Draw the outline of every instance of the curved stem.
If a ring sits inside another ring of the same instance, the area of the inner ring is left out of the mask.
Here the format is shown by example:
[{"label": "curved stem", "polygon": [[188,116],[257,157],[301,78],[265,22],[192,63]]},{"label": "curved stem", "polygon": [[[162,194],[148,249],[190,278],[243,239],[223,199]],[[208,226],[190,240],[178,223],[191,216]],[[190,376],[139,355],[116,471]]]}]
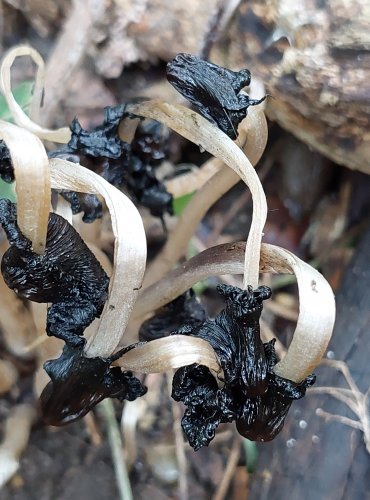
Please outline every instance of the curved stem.
[{"label": "curved stem", "polygon": [[31,241],[33,249],[37,254],[43,254],[45,247],[51,196],[49,161],[43,144],[36,136],[24,129],[4,121],[0,120],[0,137],[5,143],[9,150],[16,181],[17,205],[17,222],[23,234]]},{"label": "curved stem", "polygon": [[158,373],[165,372],[195,363],[206,366],[222,379],[222,371],[215,353],[210,344],[203,339],[181,335],[165,337],[151,341],[135,348],[125,354],[113,364],[124,367],[124,369],[142,373]]},{"label": "curved stem", "polygon": [[31,104],[31,116],[36,117],[38,114],[38,108],[40,104],[42,94],[41,89],[43,85],[44,75],[44,62],[40,54],[35,50],[27,46],[18,46],[6,53],[1,63],[0,72],[0,88],[3,93],[16,124],[33,133],[41,139],[62,143],[67,143],[72,135],[70,129],[66,127],[55,130],[50,130],[42,127],[33,121],[22,109],[16,101],[13,95],[11,85],[11,68],[16,58],[22,56],[30,56],[37,66],[35,82],[35,92],[33,100]]},{"label": "curved stem", "polygon": [[[251,190],[254,208],[251,226],[246,246],[244,276],[244,285],[258,286],[259,259],[262,234],[267,214],[267,207],[264,192],[258,177],[252,165],[242,151],[234,142],[215,126],[193,111],[179,105],[169,104],[158,100],[154,100],[128,106],[127,110],[136,115],[158,120],[181,135],[222,160],[227,165],[244,181]],[[234,176],[234,183],[238,180]]]},{"label": "curved stem", "polygon": [[104,307],[99,327],[95,334],[90,338],[85,349],[86,357],[108,357],[118,345],[125,330],[141,286],[146,264],[146,239],[141,217],[133,203],[121,192],[98,175],[79,165],[60,159],[52,159],[50,163],[52,188],[71,190],[81,192],[95,194],[103,196],[110,212],[113,232],[115,236],[114,259],[114,267],[110,282],[108,299]]},{"label": "curved stem", "polygon": [[[254,167],[257,164],[266,146],[267,138],[267,124],[265,116],[261,106],[250,108],[248,115],[240,124],[238,129],[239,135],[236,144],[239,145]],[[165,182],[166,188],[175,198],[200,190],[224,165],[220,159],[216,158],[212,158],[204,163],[200,168],[197,168],[191,172],[178,176]],[[200,210],[197,214],[197,219],[202,218],[204,213]],[[197,194],[192,200],[192,205],[197,205]],[[212,197],[206,196],[206,198],[210,204],[214,203]],[[204,193],[198,197],[204,199]],[[224,189],[228,188],[229,184],[225,184]],[[232,179],[236,176],[231,176]]]},{"label": "curved stem", "polygon": [[[322,275],[313,268],[286,250],[274,245],[262,244],[261,251],[261,272],[292,273],[296,275],[298,285],[300,306],[298,320],[292,341],[285,356],[275,367],[275,372],[280,376],[298,383],[311,373],[319,363],[327,348],[333,329],[335,317],[335,305],[333,293],[330,286]],[[160,281],[144,291],[135,313],[135,317],[149,312],[149,305],[153,311],[162,306],[193,286],[196,282],[207,277],[227,273],[240,274],[243,268],[243,243],[216,246],[203,252],[170,273]]]},{"label": "curved stem", "polygon": [[[228,274],[242,274],[244,269],[244,255],[246,246],[245,242],[237,242],[218,245],[205,250],[189,260],[180,265],[175,269],[171,271],[160,280],[143,290],[135,306],[133,313],[133,319],[139,319],[160,308],[170,302],[193,286],[198,282],[213,276],[218,276]],[[260,272],[265,273],[292,273],[291,268],[283,262],[271,260],[271,256],[268,250],[270,246],[262,243],[261,249],[260,268]]]},{"label": "curved stem", "polygon": [[325,352],[332,334],[335,318],[335,301],[331,287],[322,275],[316,270],[290,252],[277,246],[269,245],[269,252],[271,257],[288,265],[297,277],[299,296],[299,315],[294,335],[286,355],[274,368],[276,374],[295,382],[299,382],[312,372],[319,363]]}]

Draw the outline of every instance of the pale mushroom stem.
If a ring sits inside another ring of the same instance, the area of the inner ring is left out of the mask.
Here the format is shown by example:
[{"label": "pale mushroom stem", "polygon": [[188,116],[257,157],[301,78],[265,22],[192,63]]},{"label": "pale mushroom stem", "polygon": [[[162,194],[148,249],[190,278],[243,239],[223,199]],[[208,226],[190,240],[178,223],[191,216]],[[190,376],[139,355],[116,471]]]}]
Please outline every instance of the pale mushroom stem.
[{"label": "pale mushroom stem", "polygon": [[[247,241],[245,257],[244,280],[244,286],[252,285],[254,287],[258,286],[259,264],[260,249],[263,229],[266,220],[267,212],[266,198],[260,181],[252,165],[242,151],[234,142],[215,126],[195,112],[179,105],[169,104],[158,100],[154,100],[128,106],[127,110],[138,116],[154,119],[164,124],[208,152],[219,158],[239,176],[251,190],[253,202],[253,213],[251,227]],[[235,176],[233,183],[238,180]],[[230,183],[229,188],[234,184]]]},{"label": "pale mushroom stem", "polygon": [[[315,368],[319,363],[327,348],[333,329],[335,317],[335,305],[333,293],[325,278],[316,270],[286,250],[274,245],[262,244],[261,251],[260,271],[272,273],[294,273],[297,279],[299,294],[300,311],[293,339],[284,358],[275,367],[275,372],[280,376],[298,383],[305,379]],[[206,250],[172,271],[161,280],[145,290],[135,311],[135,317],[143,316],[169,302],[190,288],[198,281],[214,275],[226,274],[239,274],[243,271],[245,243],[241,242],[236,244],[224,244]],[[144,357],[145,351],[142,350],[143,356],[137,360],[138,365],[145,363]],[[157,340],[150,342],[154,353]],[[134,350],[130,355],[130,361],[136,356]],[[159,355],[156,362],[160,365],[161,359]],[[126,354],[122,359],[123,365],[126,361]]]},{"label": "pale mushroom stem", "polygon": [[98,175],[79,165],[60,159],[50,159],[51,179],[53,188],[71,190],[103,196],[110,213],[113,232],[115,236],[114,255],[114,267],[110,282],[108,299],[105,305],[97,332],[90,338],[85,349],[86,357],[107,357],[111,355],[119,344],[138,295],[141,286],[146,264],[146,239],[141,217],[134,204],[121,192]]},{"label": "pale mushroom stem", "polygon": [[6,421],[3,440],[0,446],[0,488],[5,485],[8,480],[15,474],[19,467],[19,462],[20,456],[27,445],[32,424],[35,420],[36,416],[36,412],[35,408],[28,404],[21,404],[14,407]]},{"label": "pale mushroom stem", "polygon": [[20,127],[0,120],[0,140],[3,139],[9,151],[14,171],[16,182],[17,206],[17,222],[23,234],[31,241],[33,249],[37,254],[43,254],[45,247],[51,196],[49,162],[45,149],[41,141],[35,135]]},{"label": "pale mushroom stem", "polygon": [[215,374],[222,379],[222,371],[217,357],[213,349],[208,342],[199,338],[180,335],[165,337],[143,344],[130,351],[115,362],[116,365],[121,366],[126,370],[136,371],[142,373],[160,373],[195,363],[206,366]]},{"label": "pale mushroom stem", "polygon": [[41,56],[36,50],[26,46],[17,46],[6,53],[1,62],[0,71],[0,89],[3,93],[14,120],[17,125],[33,133],[37,136],[42,139],[63,143],[67,143],[72,135],[70,129],[66,127],[55,130],[50,130],[42,127],[31,119],[23,110],[16,101],[13,95],[11,85],[11,68],[16,58],[22,56],[30,56],[37,67],[35,83],[35,93],[31,105],[30,114],[34,119],[38,119],[39,109],[43,89],[44,75],[44,62]]}]

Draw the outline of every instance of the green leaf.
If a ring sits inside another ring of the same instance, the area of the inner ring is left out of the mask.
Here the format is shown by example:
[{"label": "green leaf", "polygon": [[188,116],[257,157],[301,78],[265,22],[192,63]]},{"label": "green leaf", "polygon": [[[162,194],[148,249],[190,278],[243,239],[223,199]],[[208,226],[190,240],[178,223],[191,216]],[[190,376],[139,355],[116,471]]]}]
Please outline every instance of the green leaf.
[{"label": "green leaf", "polygon": [[247,471],[252,474],[255,470],[257,464],[258,454],[258,450],[255,442],[253,442],[245,438],[242,439],[242,444],[243,446],[246,459],[246,463]]},{"label": "green leaf", "polygon": [[8,184],[10,183],[5,183],[1,178],[0,181],[0,198],[5,198],[10,200],[14,203],[16,201],[16,197],[14,189],[14,183]]},{"label": "green leaf", "polygon": [[[33,88],[33,82],[29,81],[24,81],[14,88],[13,93],[14,98],[24,111],[27,112],[31,100]],[[12,116],[11,114],[4,96],[0,95],[0,118],[7,121],[12,121]]]},{"label": "green leaf", "polygon": [[173,205],[174,215],[179,216],[183,211],[190,200],[193,196],[195,192],[194,192],[187,194],[174,199],[173,201]]}]

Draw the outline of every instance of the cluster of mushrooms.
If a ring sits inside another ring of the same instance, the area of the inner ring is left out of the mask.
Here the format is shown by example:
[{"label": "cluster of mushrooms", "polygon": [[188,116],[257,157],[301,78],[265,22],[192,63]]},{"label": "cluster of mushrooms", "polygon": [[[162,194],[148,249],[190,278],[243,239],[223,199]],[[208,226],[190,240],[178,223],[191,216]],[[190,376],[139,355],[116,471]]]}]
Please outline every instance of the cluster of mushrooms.
[{"label": "cluster of mushrooms", "polygon": [[[17,203],[0,199],[0,222],[10,246],[2,255],[1,270],[5,284],[21,298],[35,302],[35,316],[43,318],[39,304],[47,304],[45,323],[40,332],[45,328],[51,348],[43,366],[50,379],[40,376],[38,387],[42,417],[47,424],[63,425],[82,417],[105,397],[131,401],[145,394],[147,389],[135,375],[174,370],[172,397],[186,406],[182,422],[184,435],[195,450],[210,443],[220,422],[235,422],[239,433],[251,440],[270,441],[280,431],[293,400],[301,398],[316,378],[312,374],[326,350],[333,328],[335,313],[333,293],[321,274],[284,248],[261,243],[267,212],[265,195],[254,167],[261,156],[267,140],[267,128],[263,110],[264,99],[251,99],[242,89],[251,84],[249,70],[233,72],[187,54],[179,54],[167,67],[168,81],[193,105],[190,109],[181,105],[142,99],[106,110],[104,122],[92,131],[84,130],[76,119],[69,128],[50,130],[39,125],[42,115],[41,100],[44,65],[39,53],[28,47],[18,47],[5,55],[0,72],[1,88],[13,116],[14,124],[0,120],[0,176],[7,181],[16,180]],[[197,226],[211,205],[241,179],[250,188],[253,201],[252,221],[247,241],[214,246],[178,265]],[[264,301],[271,297],[271,288],[259,285],[259,273],[295,273],[298,282],[300,311],[293,339],[283,359],[278,360],[273,340],[261,340],[260,318]],[[153,166],[162,160],[169,128],[214,156],[197,170],[166,182],[157,181]],[[146,269],[146,238],[141,216],[135,205],[144,206],[159,218],[172,211],[172,197],[197,191],[167,236],[166,244]],[[100,249],[86,244],[73,225],[72,213],[83,212],[83,221],[90,222],[103,214],[102,200],[109,211],[114,240],[113,266]],[[225,303],[224,309],[213,319],[209,319],[190,288],[207,277],[243,273],[243,288],[221,284],[217,288]],[[37,75],[29,115],[25,114],[12,96],[10,70],[15,57],[29,55],[37,65]],[[155,331],[154,340],[140,341],[138,331]],[[47,153],[43,141],[59,145]]]}]

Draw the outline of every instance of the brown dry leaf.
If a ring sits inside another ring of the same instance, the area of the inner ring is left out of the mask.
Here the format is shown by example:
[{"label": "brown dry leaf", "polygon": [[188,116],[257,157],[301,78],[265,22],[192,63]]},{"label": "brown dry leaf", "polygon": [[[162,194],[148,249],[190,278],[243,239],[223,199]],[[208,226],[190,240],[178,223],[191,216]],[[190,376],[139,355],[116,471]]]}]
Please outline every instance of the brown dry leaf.
[{"label": "brown dry leaf", "polygon": [[249,476],[248,472],[245,466],[240,466],[236,468],[232,484],[232,500],[248,500]]}]

